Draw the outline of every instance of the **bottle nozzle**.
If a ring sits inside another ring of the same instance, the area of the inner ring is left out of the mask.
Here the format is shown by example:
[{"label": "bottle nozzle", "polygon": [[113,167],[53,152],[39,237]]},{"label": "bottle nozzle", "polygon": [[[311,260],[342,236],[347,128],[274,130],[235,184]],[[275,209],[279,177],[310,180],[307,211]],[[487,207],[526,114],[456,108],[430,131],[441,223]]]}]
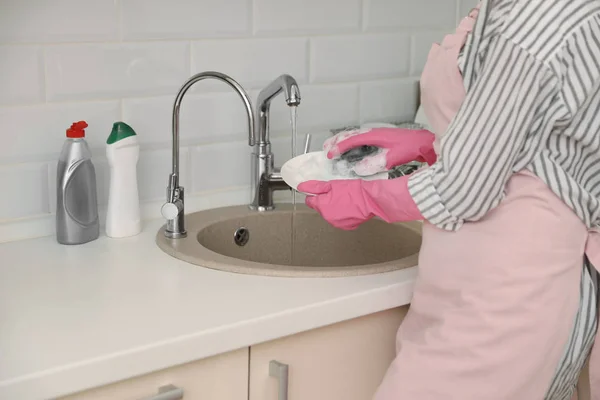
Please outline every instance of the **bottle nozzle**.
[{"label": "bottle nozzle", "polygon": [[85,121],[77,121],[79,122],[74,122],[71,126],[66,132],[66,136],[69,138],[81,138],[85,137],[85,130],[88,126],[87,122]]}]

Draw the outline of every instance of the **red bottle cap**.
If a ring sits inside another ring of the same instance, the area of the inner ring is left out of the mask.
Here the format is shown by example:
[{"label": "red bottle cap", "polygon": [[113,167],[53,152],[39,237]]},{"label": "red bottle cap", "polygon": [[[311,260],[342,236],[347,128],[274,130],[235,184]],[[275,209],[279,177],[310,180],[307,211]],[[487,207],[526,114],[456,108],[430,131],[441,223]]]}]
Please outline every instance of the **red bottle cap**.
[{"label": "red bottle cap", "polygon": [[66,130],[66,136],[69,138],[81,138],[85,137],[85,130],[88,126],[88,124],[84,121],[80,121],[72,124],[70,128]]}]

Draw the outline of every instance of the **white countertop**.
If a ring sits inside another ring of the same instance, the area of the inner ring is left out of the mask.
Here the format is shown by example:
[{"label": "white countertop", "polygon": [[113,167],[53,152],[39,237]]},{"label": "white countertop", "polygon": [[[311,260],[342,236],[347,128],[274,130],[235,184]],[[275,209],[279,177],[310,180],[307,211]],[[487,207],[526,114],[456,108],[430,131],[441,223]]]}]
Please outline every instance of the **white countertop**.
[{"label": "white countertop", "polygon": [[0,399],[20,400],[52,398],[307,330],[406,304],[410,301],[417,267],[378,275],[343,278],[282,278],[239,275],[202,268],[175,259],[162,252],[153,241],[162,220],[147,223],[143,233],[133,238],[113,239],[102,236],[96,241],[80,246],[61,246],[51,237],[0,244]]}]

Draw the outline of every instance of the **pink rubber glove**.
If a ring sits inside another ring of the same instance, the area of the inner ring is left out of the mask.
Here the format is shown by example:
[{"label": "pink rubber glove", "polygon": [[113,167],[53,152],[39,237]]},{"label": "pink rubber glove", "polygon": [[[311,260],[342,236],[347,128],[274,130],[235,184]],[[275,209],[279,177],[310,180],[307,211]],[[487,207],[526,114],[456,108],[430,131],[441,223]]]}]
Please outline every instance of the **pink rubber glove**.
[{"label": "pink rubber glove", "polygon": [[328,159],[333,159],[354,148],[367,145],[382,148],[386,150],[386,167],[388,170],[393,168],[413,161],[424,162],[431,165],[436,161],[437,157],[434,150],[433,145],[435,138],[434,134],[426,130],[418,130],[399,128],[375,128],[367,130],[357,130],[342,132],[324,142],[324,151],[326,151]]},{"label": "pink rubber glove", "polygon": [[297,190],[314,196],[307,196],[305,201],[307,206],[319,212],[324,219],[335,227],[345,230],[354,230],[361,224],[376,216],[389,223],[422,220],[423,217],[408,191],[407,185],[409,176],[404,176],[400,178],[368,181],[359,179],[345,180],[335,180],[327,182],[319,181],[307,181],[300,184]]}]

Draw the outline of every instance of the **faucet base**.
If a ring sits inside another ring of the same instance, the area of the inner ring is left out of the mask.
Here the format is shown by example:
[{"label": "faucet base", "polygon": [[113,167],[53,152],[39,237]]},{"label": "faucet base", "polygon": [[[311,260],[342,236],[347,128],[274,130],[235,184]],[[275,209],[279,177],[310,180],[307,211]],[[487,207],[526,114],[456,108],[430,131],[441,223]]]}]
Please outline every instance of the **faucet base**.
[{"label": "faucet base", "polygon": [[[257,167],[259,171],[267,171],[266,173],[262,173],[257,176],[255,175],[255,180],[253,184],[254,195],[252,196],[253,200],[249,206],[249,209],[260,212],[271,211],[275,209],[274,198],[274,191],[291,190],[291,188],[282,178],[279,170],[269,173],[268,171],[273,170],[272,165],[263,162]],[[272,160],[272,156],[269,157],[257,160]]]},{"label": "faucet base", "polygon": [[187,237],[187,233],[186,231],[182,232],[171,232],[167,230],[164,231],[164,236],[169,239],[178,239],[185,238]]},{"label": "faucet base", "polygon": [[270,206],[259,206],[249,205],[248,208],[253,211],[263,212],[270,211],[274,210],[276,208],[274,205]]}]

